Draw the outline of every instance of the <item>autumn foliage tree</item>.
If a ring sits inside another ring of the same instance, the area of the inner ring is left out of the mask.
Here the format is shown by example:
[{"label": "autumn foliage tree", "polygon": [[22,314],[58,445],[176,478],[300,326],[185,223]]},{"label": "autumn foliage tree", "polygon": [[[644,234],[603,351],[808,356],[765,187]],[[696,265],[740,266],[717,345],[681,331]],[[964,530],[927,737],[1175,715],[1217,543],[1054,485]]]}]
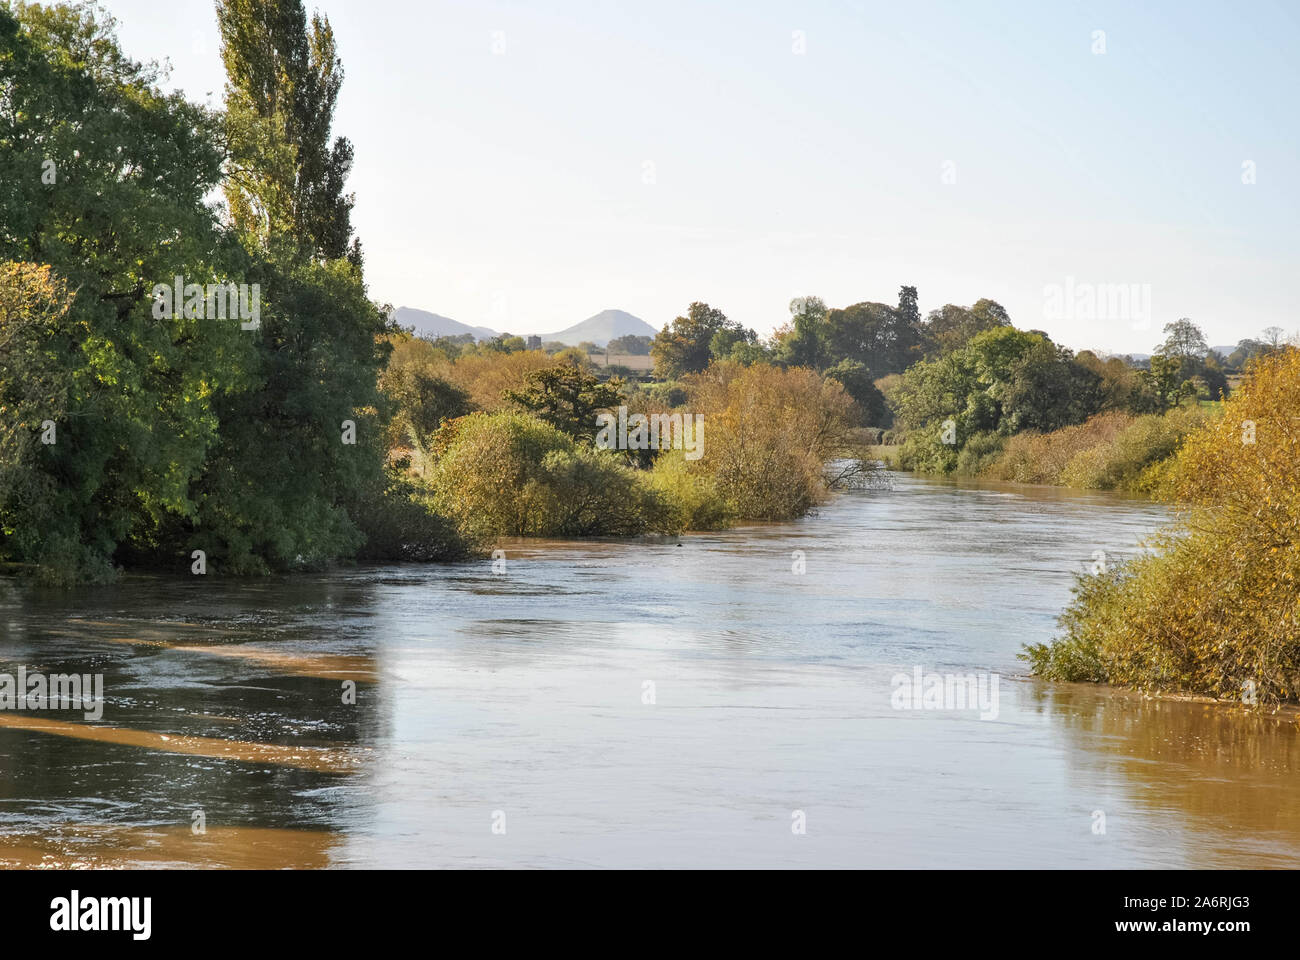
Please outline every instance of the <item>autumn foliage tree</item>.
[{"label": "autumn foliage tree", "polygon": [[[803,515],[826,500],[831,490],[864,477],[870,470],[858,457],[852,434],[861,414],[842,384],[802,367],[784,369],[765,364],[744,367],[730,363],[715,363],[704,373],[688,380],[689,408],[704,414],[706,427],[703,456],[689,465],[692,470],[709,476],[728,505],[728,512],[737,517],[758,520],[789,520]],[[681,459],[682,451],[666,451],[664,458]]]},{"label": "autumn foliage tree", "polygon": [[1074,602],[1062,619],[1063,635],[1051,646],[1039,645],[1026,652],[1038,673],[1049,678],[1106,681],[1148,689],[1185,691],[1236,700],[1267,702],[1300,699],[1300,484],[1300,419],[1300,350],[1289,349],[1256,358],[1243,385],[1225,404],[1222,414],[1191,435],[1161,476],[1162,490],[1180,504],[1179,522],[1152,541],[1153,551],[1080,581]]}]

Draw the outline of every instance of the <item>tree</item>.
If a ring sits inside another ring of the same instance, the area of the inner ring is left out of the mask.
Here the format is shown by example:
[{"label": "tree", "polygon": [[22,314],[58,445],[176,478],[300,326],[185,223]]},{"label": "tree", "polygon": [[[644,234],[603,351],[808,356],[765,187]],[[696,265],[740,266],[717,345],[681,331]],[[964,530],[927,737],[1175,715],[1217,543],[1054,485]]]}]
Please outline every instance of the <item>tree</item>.
[{"label": "tree", "polygon": [[797,297],[790,302],[791,321],[776,334],[776,357],[782,364],[818,370],[824,366],[827,358],[826,323],[828,311],[824,302],[818,297]]},{"label": "tree", "polygon": [[[389,349],[387,312],[367,297],[358,244],[349,245],[351,199],[341,195],[351,151],[344,140],[328,146],[330,119],[342,76],[327,23],[317,17],[309,37],[300,2],[233,0],[219,7],[232,112],[225,118],[158,89],[158,69],[128,60],[118,48],[112,19],[95,6],[0,5],[0,259],[48,267],[43,293],[29,295],[31,274],[13,279],[23,305],[0,390],[23,418],[42,413],[23,390],[59,386],[43,401],[50,439],[38,449],[18,449],[20,483],[0,491],[0,553],[61,581],[109,576],[117,562],[175,565],[197,548],[224,574],[324,565],[377,543],[366,527],[391,502],[404,518],[419,503],[385,473],[385,404],[376,386]],[[211,316],[216,287],[241,286],[261,325],[241,330],[240,317]],[[227,187],[231,223],[209,199],[218,187]],[[413,556],[411,535],[389,541],[401,556]],[[174,292],[185,310],[159,310]],[[446,531],[431,523],[426,531],[447,545]]]},{"label": "tree", "polygon": [[[527,389],[528,375],[535,371],[554,367],[560,360],[542,351],[524,351],[513,353],[488,352],[467,354],[457,359],[447,377],[469,395],[476,410],[497,411],[512,408],[511,404],[504,397],[505,391]],[[588,362],[585,357],[578,357],[584,367]]]},{"label": "tree", "polygon": [[902,453],[902,464],[928,472],[949,472],[957,467],[958,459],[968,440],[978,434],[1010,435],[1027,429],[1049,431],[1084,421],[1101,408],[1104,399],[1099,376],[1041,334],[998,325],[971,338],[966,345],[908,369],[892,396],[900,424],[908,432]]},{"label": "tree", "polygon": [[1232,353],[1231,352],[1224,362],[1225,369],[1232,372],[1240,373],[1245,367],[1249,360],[1258,354],[1268,349],[1268,345],[1260,340],[1247,338],[1239,341]]},{"label": "tree", "polygon": [[948,304],[930,313],[923,330],[927,357],[939,356],[963,346],[979,333],[1011,325],[1006,310],[993,300],[981,299],[971,308]]},{"label": "tree", "polygon": [[479,346],[482,351],[487,352],[512,353],[527,350],[526,342],[522,337],[504,332],[482,342]]},{"label": "tree", "polygon": [[1166,336],[1166,340],[1155,348],[1155,353],[1181,360],[1200,361],[1210,352],[1202,330],[1188,318],[1183,318],[1164,326],[1163,331]]},{"label": "tree", "polygon": [[722,360],[729,359],[736,351],[737,347],[756,345],[758,341],[757,333],[751,329],[742,328],[739,324],[733,325],[729,324],[716,332],[710,342],[710,354],[714,360]]},{"label": "tree", "polygon": [[445,379],[450,366],[445,354],[428,341],[415,338],[398,339],[379,382],[380,389],[389,405],[390,413],[386,433],[386,446],[389,452],[409,448],[423,459],[429,449],[434,434],[444,421],[468,414],[471,410],[469,394]]},{"label": "tree", "polygon": [[869,426],[888,427],[892,425],[893,416],[883,394],[876,386],[870,371],[865,365],[858,361],[850,359],[843,359],[825,371],[824,375],[827,380],[833,380],[840,383],[857,404],[860,411],[862,425]]},{"label": "tree", "polygon": [[592,361],[589,353],[580,347],[568,347],[556,352],[552,358],[556,364],[565,364],[583,370],[590,371],[595,369],[595,365]]},{"label": "tree", "polygon": [[1182,376],[1183,362],[1178,356],[1156,354],[1151,357],[1149,369],[1139,374],[1145,387],[1155,399],[1157,413],[1179,405],[1186,399],[1195,395],[1195,390],[1188,379]]},{"label": "tree", "polygon": [[[0,501],[0,549],[9,559],[37,565],[53,581],[106,577],[124,549],[155,550],[178,519],[193,516],[199,505],[195,479],[218,440],[218,407],[227,396],[246,387],[251,344],[236,322],[153,316],[152,288],[181,274],[193,284],[242,279],[243,256],[205,200],[221,180],[220,123],[213,113],[157,88],[158,71],[125,58],[115,41],[113,19],[94,6],[0,7],[0,259],[41,265],[8,274],[8,296],[26,301],[6,361],[7,390],[21,383],[59,385],[51,400],[56,442],[20,454],[32,494]],[[22,396],[10,400],[37,414]]]},{"label": "tree", "polygon": [[[808,368],[782,368],[764,364],[743,368],[721,362],[688,379],[691,408],[706,416],[707,438],[703,456],[690,464],[690,469],[710,477],[733,515],[742,519],[789,520],[802,515],[824,500],[832,487],[859,480],[870,471],[855,455],[853,402],[839,382],[826,379]],[[661,453],[661,459],[682,457],[681,450]],[[834,472],[827,470],[828,461],[836,464]]]},{"label": "tree", "polygon": [[1139,387],[1136,372],[1122,358],[1115,356],[1103,357],[1090,350],[1083,350],[1076,355],[1075,362],[1093,372],[1098,378],[1101,395],[1101,411],[1130,410],[1134,392]]},{"label": "tree", "polygon": [[1200,379],[1204,383],[1208,399],[1217,401],[1227,396],[1230,391],[1223,359],[1217,352],[1211,351],[1204,359],[1201,365]]},{"label": "tree", "polygon": [[623,382],[616,378],[604,383],[593,375],[573,365],[563,364],[537,371],[528,375],[526,389],[506,391],[506,399],[574,438],[593,441],[597,432],[596,414],[619,404],[623,397]]},{"label": "tree", "polygon": [[361,256],[359,241],[350,246],[353,196],[342,193],[353,161],[353,147],[346,138],[328,139],[344,74],[328,19],[314,14],[309,31],[301,0],[217,0],[222,59],[227,73],[226,95],[232,170],[225,190],[236,227],[254,235],[292,237],[321,259],[338,259],[347,254],[359,265]]},{"label": "tree", "polygon": [[898,303],[895,313],[895,334],[893,338],[891,355],[887,359],[887,364],[879,369],[894,373],[900,373],[922,357],[924,345],[924,334],[922,318],[919,311],[917,289],[911,286],[902,286],[900,290]]},{"label": "tree", "polygon": [[254,340],[256,356],[247,369],[253,388],[219,406],[224,439],[201,479],[204,492],[196,519],[181,535],[223,561],[226,571],[254,573],[270,568],[316,567],[353,554],[367,539],[360,520],[372,513],[365,504],[385,495],[386,428],[378,381],[391,349],[389,311],[372,302],[366,292],[359,242],[350,242],[352,197],[342,195],[352,150],[345,138],[330,143],[332,118],[343,75],[328,21],[314,16],[309,30],[300,0],[220,0],[218,14],[227,79],[229,161],[225,188],[235,228],[248,252],[250,280],[259,282],[267,305]]},{"label": "tree", "polygon": [[[71,388],[59,365],[45,354],[47,343],[58,341],[59,331],[74,303],[65,283],[45,265],[5,262],[0,263],[0,504],[9,537],[30,542],[52,526],[49,511],[57,499],[53,488],[55,479],[42,455],[45,445],[39,440],[49,424],[65,423]],[[25,542],[18,552],[24,555],[36,547],[36,543]]]},{"label": "tree", "polygon": [[985,298],[980,298],[969,310],[971,316],[975,318],[976,325],[983,329],[992,329],[1011,326],[1011,322],[1008,312],[998,302]]},{"label": "tree", "polygon": [[919,309],[917,288],[913,286],[901,286],[900,290],[897,311],[900,322],[915,331],[919,332],[922,322]]},{"label": "tree", "polygon": [[1031,348],[1012,375],[1003,396],[1003,423],[999,425],[1002,433],[1015,433],[1027,430],[1049,432],[1083,422],[1103,408],[1105,400],[1101,377],[1086,366],[1076,361],[1069,350],[1043,339]]},{"label": "tree", "polygon": [[770,349],[755,337],[754,340],[738,340],[732,344],[731,352],[721,359],[746,367],[761,363],[770,363],[773,359]]},{"label": "tree", "polygon": [[695,302],[690,305],[686,316],[679,316],[657,334],[652,343],[651,352],[655,362],[655,375],[662,379],[675,379],[685,374],[704,371],[712,358],[711,347],[714,334],[731,325],[724,313],[702,302]]},{"label": "tree", "polygon": [[1267,345],[1270,350],[1278,350],[1285,342],[1285,332],[1282,327],[1274,326],[1266,327],[1262,334],[1263,343]]},{"label": "tree", "polygon": [[858,362],[874,371],[885,373],[902,372],[898,367],[901,351],[898,344],[899,318],[895,311],[884,303],[861,302],[845,308],[830,310],[826,320],[826,350],[828,362],[835,364],[845,360]]},{"label": "tree", "polygon": [[625,335],[613,339],[608,342],[607,349],[610,354],[649,355],[652,341],[651,336]]}]

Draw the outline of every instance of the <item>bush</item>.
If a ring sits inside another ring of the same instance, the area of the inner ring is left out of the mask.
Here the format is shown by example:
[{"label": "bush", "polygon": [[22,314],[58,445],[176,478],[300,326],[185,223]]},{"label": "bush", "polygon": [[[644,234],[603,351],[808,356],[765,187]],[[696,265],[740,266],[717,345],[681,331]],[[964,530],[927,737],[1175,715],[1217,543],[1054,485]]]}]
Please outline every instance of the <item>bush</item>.
[{"label": "bush", "polygon": [[1101,680],[1155,690],[1176,690],[1240,700],[1249,691],[1262,703],[1297,699],[1300,692],[1300,488],[1300,434],[1293,429],[1295,411],[1300,405],[1300,353],[1293,348],[1255,362],[1244,385],[1224,405],[1224,412],[1189,435],[1171,463],[1160,471],[1160,492],[1181,502],[1178,523],[1152,541],[1153,550],[1100,576],[1080,580],[1074,600],[1061,619],[1063,635],[1050,646],[1028,649],[1024,655],[1040,675],[1053,679]]},{"label": "bush", "polygon": [[1174,408],[1163,415],[1153,414],[1138,417],[1115,411],[1096,415],[1084,423],[1048,433],[1023,433],[1008,439],[1001,454],[982,468],[985,477],[1025,483],[1057,484],[1086,489],[1148,491],[1153,482],[1146,474],[1149,469],[1170,457],[1188,433],[1204,420],[1205,414],[1195,407]]},{"label": "bush", "polygon": [[388,485],[378,497],[363,499],[356,512],[356,520],[366,538],[356,558],[363,563],[395,562],[431,562],[464,559],[481,552],[481,546],[466,539],[451,519],[438,513],[429,494],[406,477],[390,471]]},{"label": "bush", "polygon": [[1149,414],[1137,418],[1120,432],[1109,445],[1102,445],[1076,455],[1062,472],[1061,482],[1068,486],[1091,489],[1145,490],[1151,486],[1143,477],[1147,470],[1170,457],[1193,429],[1205,421],[1205,414],[1195,407],[1173,409],[1162,415]]},{"label": "bush", "polygon": [[481,543],[502,536],[632,536],[650,532],[673,532],[675,528],[671,512],[639,473],[621,464],[617,454],[581,446],[563,432],[524,413],[504,412],[492,414],[477,413],[446,424],[435,439],[437,465],[431,482],[438,510],[452,517],[464,537]]},{"label": "bush", "polygon": [[905,435],[899,451],[897,461],[900,468],[922,474],[937,475],[949,474],[957,468],[958,450],[957,444],[942,443],[943,426],[942,422],[935,422],[917,429],[909,430]]},{"label": "bush", "polygon": [[999,458],[1002,450],[1004,439],[994,433],[986,432],[972,435],[958,454],[954,472],[958,475],[970,477],[978,476]]},{"label": "bush", "polygon": [[1066,467],[1080,453],[1111,444],[1132,421],[1132,417],[1124,413],[1112,412],[1098,415],[1083,423],[1046,434],[1036,432],[1020,434],[1009,439],[1000,458],[986,469],[985,475],[992,478],[1025,483],[1060,484]]},{"label": "bush", "polygon": [[[803,516],[827,498],[832,488],[855,481],[873,468],[858,457],[859,448],[851,436],[859,411],[840,383],[825,380],[809,368],[784,369],[765,364],[744,367],[723,361],[688,379],[694,413],[704,413],[707,429],[702,458],[690,467],[710,474],[733,516],[740,519],[781,521]],[[838,477],[827,476],[826,464],[840,461]]]},{"label": "bush", "polygon": [[649,476],[649,483],[663,500],[671,514],[674,526],[684,530],[716,530],[729,526],[733,519],[733,509],[720,492],[714,478],[703,470],[694,470],[681,451],[669,450],[660,454]]}]

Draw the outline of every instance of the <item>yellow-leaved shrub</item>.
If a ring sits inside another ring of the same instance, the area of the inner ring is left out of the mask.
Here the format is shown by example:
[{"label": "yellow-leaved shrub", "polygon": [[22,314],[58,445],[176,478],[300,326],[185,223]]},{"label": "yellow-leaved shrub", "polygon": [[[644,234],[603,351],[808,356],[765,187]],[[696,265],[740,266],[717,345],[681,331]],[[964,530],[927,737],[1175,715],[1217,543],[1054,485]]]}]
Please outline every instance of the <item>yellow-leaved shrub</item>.
[{"label": "yellow-leaved shrub", "polygon": [[1300,350],[1286,349],[1256,359],[1240,389],[1224,405],[1223,414],[1191,433],[1159,478],[1162,493],[1180,503],[1177,524],[1150,541],[1151,551],[1100,575],[1081,579],[1074,601],[1062,618],[1063,635],[1052,644],[1032,646],[1026,654],[1038,674],[1053,679],[1106,681],[1153,690],[1174,690],[1263,703],[1300,699],[1300,418]]}]

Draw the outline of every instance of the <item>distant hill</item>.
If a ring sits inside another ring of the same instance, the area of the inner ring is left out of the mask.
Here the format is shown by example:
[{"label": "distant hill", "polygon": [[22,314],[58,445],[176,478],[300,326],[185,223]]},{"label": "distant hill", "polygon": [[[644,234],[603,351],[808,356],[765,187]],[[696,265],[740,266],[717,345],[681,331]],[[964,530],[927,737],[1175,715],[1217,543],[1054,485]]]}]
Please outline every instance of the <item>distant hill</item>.
[{"label": "distant hill", "polygon": [[643,320],[624,311],[613,309],[607,309],[574,326],[558,332],[541,335],[542,342],[555,341],[571,345],[576,345],[582,342],[590,342],[603,346],[611,340],[626,335],[654,337],[659,331]]},{"label": "distant hill", "polygon": [[395,311],[394,318],[401,327],[414,327],[416,334],[424,337],[456,336],[467,333],[473,334],[477,340],[489,339],[496,336],[497,332],[487,327],[472,327],[449,318],[430,312],[403,306]]}]

